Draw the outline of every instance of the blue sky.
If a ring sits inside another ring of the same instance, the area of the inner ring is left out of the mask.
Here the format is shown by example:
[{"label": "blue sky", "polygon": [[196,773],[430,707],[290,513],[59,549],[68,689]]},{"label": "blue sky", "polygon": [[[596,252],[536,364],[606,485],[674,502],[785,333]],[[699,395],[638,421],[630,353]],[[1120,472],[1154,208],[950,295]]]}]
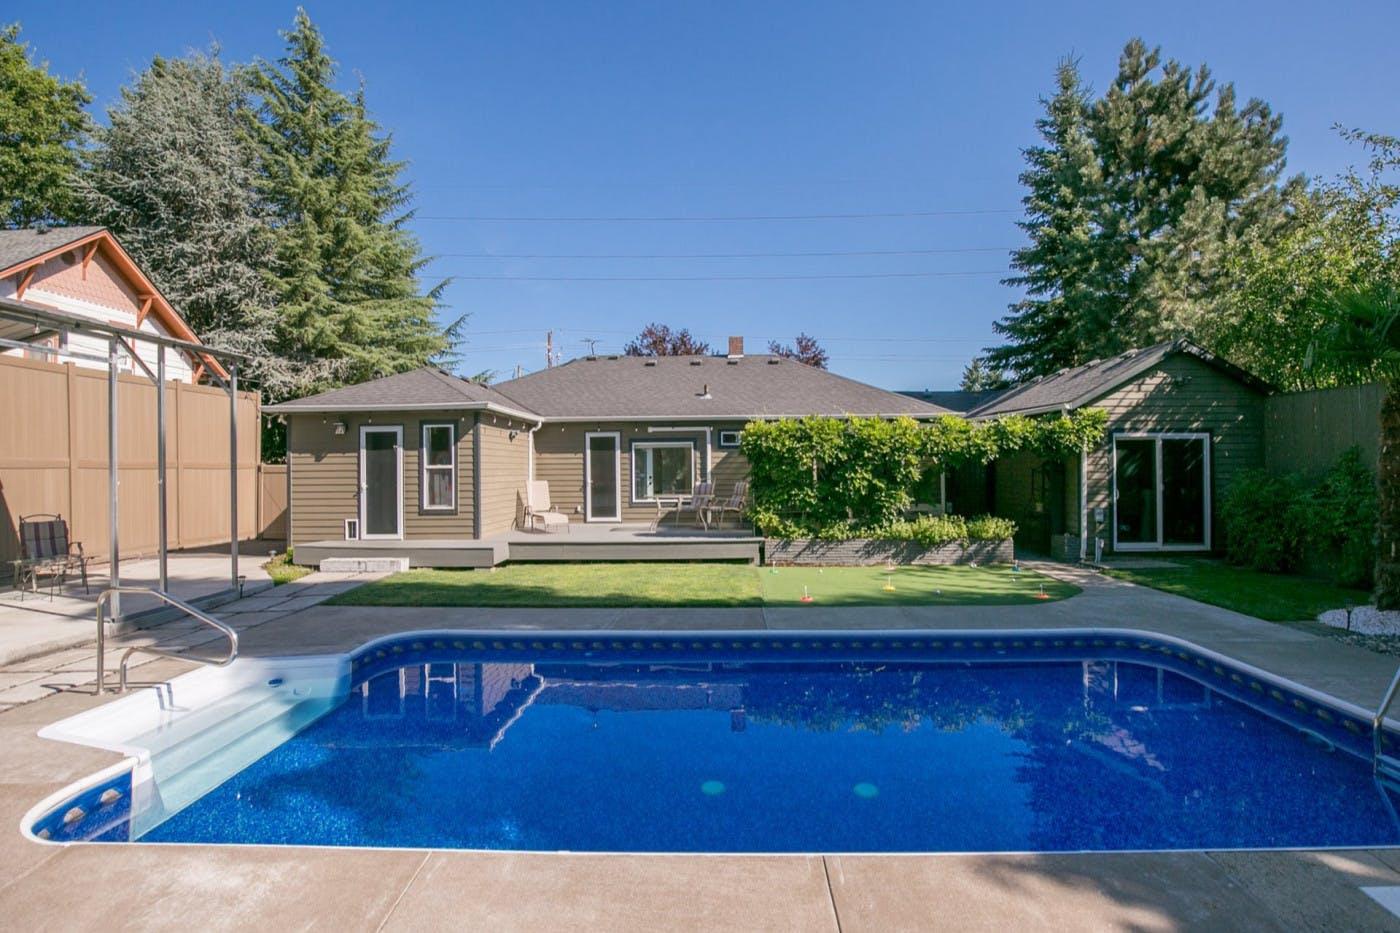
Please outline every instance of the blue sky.
[{"label": "blue sky", "polygon": [[[416,231],[434,260],[432,274],[456,279],[445,294],[452,314],[470,313],[462,370],[531,370],[544,365],[544,334],[552,328],[565,358],[585,352],[592,337],[599,352],[613,351],[650,320],[689,327],[719,348],[728,334],[743,334],[751,351],[804,330],[821,338],[841,373],[891,388],[953,387],[966,360],[994,338],[991,325],[1017,295],[999,282],[1018,232],[1020,149],[1034,141],[1033,123],[1059,57],[1073,53],[1096,89],[1110,81],[1122,44],[1136,34],[1191,65],[1206,62],[1242,96],[1261,96],[1284,114],[1291,171],[1330,177],[1361,157],[1330,129],[1334,123],[1400,133],[1393,39],[1400,29],[1399,3],[882,3],[357,3],[308,2],[349,87],[362,75],[375,117],[390,131],[417,191]],[[218,42],[228,62],[278,56],[296,5],[248,0],[237,4],[37,2],[9,3],[0,20],[20,20],[31,46],[59,75],[84,77],[102,114],[130,75],[152,58]],[[917,216],[766,220],[692,219],[910,213]],[[654,258],[516,258],[586,255]],[[745,255],[854,252],[876,255]],[[620,217],[686,220],[558,220]]]}]

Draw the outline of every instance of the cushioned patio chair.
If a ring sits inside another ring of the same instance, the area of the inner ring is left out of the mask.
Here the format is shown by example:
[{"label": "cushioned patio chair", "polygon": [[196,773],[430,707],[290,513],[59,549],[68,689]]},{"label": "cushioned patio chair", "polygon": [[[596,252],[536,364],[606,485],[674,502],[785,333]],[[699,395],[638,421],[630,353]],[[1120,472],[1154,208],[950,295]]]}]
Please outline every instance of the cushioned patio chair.
[{"label": "cushioned patio chair", "polygon": [[39,513],[20,517],[20,559],[13,561],[15,589],[22,591],[27,583],[33,592],[37,593],[39,576],[50,577],[50,596],[65,583],[67,574],[75,570],[80,571],[84,592],[88,593],[87,561],[81,542],[70,542],[68,524],[60,514]]},{"label": "cushioned patio chair", "polygon": [[546,534],[552,529],[563,528],[567,533],[569,529],[569,520],[566,514],[552,510],[548,482],[541,480],[528,482],[528,501],[525,508],[524,521],[526,530],[543,530]]},{"label": "cushioned patio chair", "polygon": [[712,514],[717,516],[715,526],[722,526],[725,513],[733,511],[736,516],[736,527],[742,519],[747,503],[749,482],[745,480],[736,482],[729,498],[714,505],[711,510]]}]

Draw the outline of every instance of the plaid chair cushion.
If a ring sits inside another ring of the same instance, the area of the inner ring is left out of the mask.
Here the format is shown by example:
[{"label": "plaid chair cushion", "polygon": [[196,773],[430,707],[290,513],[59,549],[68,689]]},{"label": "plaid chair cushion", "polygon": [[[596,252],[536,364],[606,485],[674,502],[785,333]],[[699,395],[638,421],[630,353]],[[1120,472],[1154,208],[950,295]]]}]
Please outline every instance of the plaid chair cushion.
[{"label": "plaid chair cushion", "polygon": [[21,520],[21,541],[23,557],[28,560],[43,560],[69,556],[68,528],[65,520],[59,518],[49,520],[37,521]]}]

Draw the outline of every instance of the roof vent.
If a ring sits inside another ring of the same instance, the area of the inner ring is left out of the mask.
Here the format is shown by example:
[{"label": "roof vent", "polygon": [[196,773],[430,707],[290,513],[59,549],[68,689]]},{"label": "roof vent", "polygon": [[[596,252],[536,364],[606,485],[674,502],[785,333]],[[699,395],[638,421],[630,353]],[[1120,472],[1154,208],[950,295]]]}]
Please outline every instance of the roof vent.
[{"label": "roof vent", "polygon": [[619,355],[614,354],[607,356],[607,359],[611,360],[615,360],[619,359]]},{"label": "roof vent", "polygon": [[778,357],[774,356],[767,360],[768,365],[775,365],[779,364],[782,360]]},{"label": "roof vent", "polygon": [[727,359],[727,365],[733,366],[738,365],[738,359],[732,357]]},{"label": "roof vent", "polygon": [[710,399],[713,397],[710,392],[708,384],[707,383],[702,386],[702,391],[698,395],[699,398],[704,399]]},{"label": "roof vent", "polygon": [[654,367],[658,364],[655,359],[648,359],[644,362],[644,366],[649,367]]},{"label": "roof vent", "polygon": [[703,360],[699,359],[693,359],[688,362],[692,366],[698,366],[702,365]]}]

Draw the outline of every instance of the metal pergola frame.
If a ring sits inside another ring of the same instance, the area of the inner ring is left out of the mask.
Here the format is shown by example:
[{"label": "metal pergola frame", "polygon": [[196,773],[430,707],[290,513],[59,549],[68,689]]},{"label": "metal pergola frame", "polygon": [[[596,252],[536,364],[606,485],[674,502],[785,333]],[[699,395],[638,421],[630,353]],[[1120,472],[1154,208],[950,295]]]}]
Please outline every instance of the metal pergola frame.
[{"label": "metal pergola frame", "polygon": [[[190,353],[209,363],[224,363],[229,378],[221,378],[218,365],[204,365],[205,372],[229,394],[231,591],[239,588],[237,401],[239,362],[251,359],[245,354],[208,347],[202,344],[137,330],[0,297],[0,319],[32,325],[37,331],[80,332],[105,339],[108,345],[108,435],[110,588],[120,588],[119,503],[119,434],[118,365],[121,352],[125,352],[155,385],[157,413],[157,485],[159,496],[159,591],[168,594],[168,553],[166,477],[166,421],[165,356],[167,348]],[[157,368],[153,373],[136,351],[141,342],[156,346]],[[120,617],[120,592],[112,593],[112,617]],[[56,350],[54,356],[70,355],[88,359],[97,358]],[[33,347],[41,352],[52,348]]]}]

